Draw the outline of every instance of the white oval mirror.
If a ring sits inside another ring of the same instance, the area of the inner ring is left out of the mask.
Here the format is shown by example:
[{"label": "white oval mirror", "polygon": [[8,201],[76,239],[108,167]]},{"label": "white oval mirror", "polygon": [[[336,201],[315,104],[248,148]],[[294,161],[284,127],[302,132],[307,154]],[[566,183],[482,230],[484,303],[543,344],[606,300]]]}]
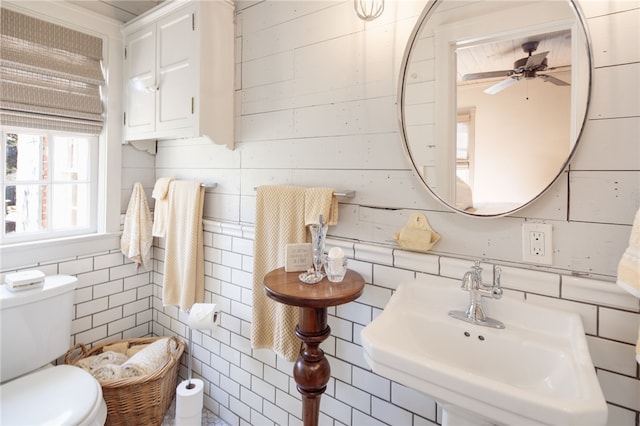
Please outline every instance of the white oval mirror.
[{"label": "white oval mirror", "polygon": [[575,150],[585,120],[591,86],[591,60],[588,39],[582,16],[573,1],[545,1],[507,0],[501,1],[431,0],[419,18],[406,49],[400,75],[399,106],[402,134],[411,164],[425,186],[436,198],[452,209],[467,215],[490,217],[513,213],[539,197],[563,172]]}]

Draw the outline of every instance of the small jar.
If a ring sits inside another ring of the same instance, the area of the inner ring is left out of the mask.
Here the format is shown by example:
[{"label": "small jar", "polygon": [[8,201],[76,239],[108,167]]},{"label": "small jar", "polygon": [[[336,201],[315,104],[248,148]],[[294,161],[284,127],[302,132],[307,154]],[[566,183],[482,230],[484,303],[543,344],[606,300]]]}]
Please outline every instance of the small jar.
[{"label": "small jar", "polygon": [[347,258],[343,256],[338,258],[327,257],[325,264],[325,270],[328,280],[335,283],[342,282],[344,278],[347,271]]}]

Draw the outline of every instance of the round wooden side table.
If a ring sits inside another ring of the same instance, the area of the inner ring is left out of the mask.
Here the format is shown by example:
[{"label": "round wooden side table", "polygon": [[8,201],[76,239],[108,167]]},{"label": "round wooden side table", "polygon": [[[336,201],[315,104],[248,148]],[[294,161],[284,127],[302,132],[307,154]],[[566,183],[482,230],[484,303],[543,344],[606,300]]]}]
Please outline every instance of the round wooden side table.
[{"label": "round wooden side table", "polygon": [[356,299],[362,294],[364,287],[364,280],[361,275],[354,271],[348,270],[343,281],[339,283],[333,283],[324,278],[321,282],[314,284],[305,284],[298,279],[300,272],[285,272],[283,267],[269,272],[265,275],[264,282],[266,293],[271,299],[282,303],[299,307],[299,322],[295,331],[297,337],[304,343],[294,367],[293,373],[298,389],[302,396],[303,410],[302,417],[304,426],[318,426],[320,399],[330,378],[330,365],[319,345],[330,335],[331,330],[327,323],[327,308],[347,303]]}]

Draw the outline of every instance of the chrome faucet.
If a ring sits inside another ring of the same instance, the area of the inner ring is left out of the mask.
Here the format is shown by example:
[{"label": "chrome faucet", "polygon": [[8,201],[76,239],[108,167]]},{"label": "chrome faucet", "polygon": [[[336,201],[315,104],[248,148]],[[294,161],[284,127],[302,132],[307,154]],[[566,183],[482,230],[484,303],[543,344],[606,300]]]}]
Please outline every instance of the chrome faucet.
[{"label": "chrome faucet", "polygon": [[493,285],[489,286],[482,283],[482,269],[479,261],[476,261],[474,266],[467,272],[463,276],[461,288],[469,292],[470,296],[470,302],[466,311],[450,311],[449,315],[457,319],[476,324],[501,329],[505,327],[503,323],[497,320],[487,317],[482,306],[482,297],[490,297],[494,299],[501,299],[503,292],[500,284],[501,268],[495,267],[495,276]]}]

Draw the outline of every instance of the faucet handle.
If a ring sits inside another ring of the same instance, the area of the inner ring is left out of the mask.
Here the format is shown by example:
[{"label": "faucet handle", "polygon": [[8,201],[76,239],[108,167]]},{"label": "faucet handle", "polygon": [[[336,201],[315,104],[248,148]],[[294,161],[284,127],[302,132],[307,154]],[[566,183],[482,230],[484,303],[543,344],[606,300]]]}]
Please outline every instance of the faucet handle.
[{"label": "faucet handle", "polygon": [[465,290],[470,290],[472,287],[472,273],[470,272],[466,272],[463,277],[461,285],[461,288]]},{"label": "faucet handle", "polygon": [[482,285],[482,268],[480,265],[480,261],[476,260],[474,265],[472,268],[472,273],[477,281],[478,285]]},{"label": "faucet handle", "polygon": [[502,271],[500,267],[495,267],[494,283],[491,289],[491,294],[494,299],[499,299],[503,296],[503,291],[501,287],[501,273]]},{"label": "faucet handle", "polygon": [[501,285],[501,275],[502,269],[498,266],[495,267],[494,280],[494,286],[496,287],[500,287]]}]

